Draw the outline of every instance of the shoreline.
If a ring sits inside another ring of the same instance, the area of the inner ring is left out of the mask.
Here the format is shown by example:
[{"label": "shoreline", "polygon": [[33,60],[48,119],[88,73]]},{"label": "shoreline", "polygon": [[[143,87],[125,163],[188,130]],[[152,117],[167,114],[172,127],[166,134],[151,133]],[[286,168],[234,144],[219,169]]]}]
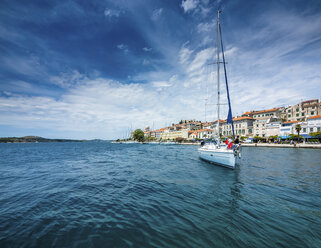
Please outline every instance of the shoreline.
[{"label": "shoreline", "polygon": [[265,147],[282,148],[308,148],[317,149],[321,149],[321,144],[286,144],[278,144],[260,143],[244,143],[240,145],[244,147]]},{"label": "shoreline", "polygon": [[[302,143],[298,144],[284,144],[264,143],[241,143],[241,146],[246,147],[263,147],[282,148],[304,148],[317,149],[321,149],[321,144],[306,144]],[[171,145],[191,145],[200,146],[200,143],[165,143],[167,142],[159,143],[155,142],[152,142],[144,144],[152,144]],[[127,144],[125,143],[129,144],[133,143],[140,144],[139,142],[116,142],[114,143]]]}]

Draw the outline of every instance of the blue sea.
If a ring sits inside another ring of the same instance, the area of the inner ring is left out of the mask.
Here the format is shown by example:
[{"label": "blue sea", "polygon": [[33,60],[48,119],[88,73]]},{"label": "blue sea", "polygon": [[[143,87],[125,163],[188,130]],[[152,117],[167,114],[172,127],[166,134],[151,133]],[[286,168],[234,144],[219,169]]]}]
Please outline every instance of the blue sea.
[{"label": "blue sea", "polygon": [[115,144],[104,142],[71,143],[44,143],[0,144],[0,247],[166,247],[321,247],[321,150],[311,149],[292,149],[243,147],[241,163],[234,171],[199,160],[196,146],[169,145]]}]

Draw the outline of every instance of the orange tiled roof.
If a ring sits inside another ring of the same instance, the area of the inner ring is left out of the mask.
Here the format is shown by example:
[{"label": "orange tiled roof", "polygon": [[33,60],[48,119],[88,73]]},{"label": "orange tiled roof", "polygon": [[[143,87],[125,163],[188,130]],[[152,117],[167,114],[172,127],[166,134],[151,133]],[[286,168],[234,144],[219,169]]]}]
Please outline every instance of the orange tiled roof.
[{"label": "orange tiled roof", "polygon": [[288,122],[284,122],[284,124],[297,123],[300,121],[286,121]]},{"label": "orange tiled roof", "polygon": [[203,129],[195,131],[198,132],[204,132],[208,131],[212,132],[212,130],[210,129]]},{"label": "orange tiled roof", "polygon": [[[222,123],[226,121],[227,120],[224,120],[220,119],[220,123]],[[217,122],[218,121],[216,120],[211,123],[213,124]]]},{"label": "orange tiled roof", "polygon": [[278,108],[275,108],[267,110],[255,111],[254,114],[259,114],[264,113],[273,112],[278,110]]},{"label": "orange tiled roof", "polygon": [[249,111],[247,112],[246,112],[242,115],[248,115],[253,113],[255,111]]},{"label": "orange tiled roof", "polygon": [[243,117],[239,117],[233,118],[233,121],[245,120],[249,119],[247,120],[255,120],[251,117],[245,116]]},{"label": "orange tiled roof", "polygon": [[317,116],[308,117],[307,119],[317,119],[321,118],[321,115],[317,115]]}]

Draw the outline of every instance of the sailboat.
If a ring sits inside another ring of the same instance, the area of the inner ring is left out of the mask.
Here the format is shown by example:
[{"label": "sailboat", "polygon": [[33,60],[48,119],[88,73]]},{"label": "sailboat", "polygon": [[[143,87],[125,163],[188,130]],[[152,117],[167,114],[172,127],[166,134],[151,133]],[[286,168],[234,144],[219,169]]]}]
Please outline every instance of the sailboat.
[{"label": "sailboat", "polygon": [[[217,114],[216,137],[214,137],[214,142],[204,144],[198,149],[200,158],[208,162],[234,169],[236,164],[236,160],[240,157],[240,153],[239,149],[228,149],[227,145],[222,143],[220,137],[220,64],[223,64],[224,71],[227,96],[229,110],[228,112],[227,123],[231,124],[232,127],[233,139],[235,138],[231,106],[229,92],[227,77],[225,60],[221,29],[220,22],[220,15],[221,11],[219,10],[217,14],[217,68]],[[222,61],[220,61],[220,53],[222,53]]]}]

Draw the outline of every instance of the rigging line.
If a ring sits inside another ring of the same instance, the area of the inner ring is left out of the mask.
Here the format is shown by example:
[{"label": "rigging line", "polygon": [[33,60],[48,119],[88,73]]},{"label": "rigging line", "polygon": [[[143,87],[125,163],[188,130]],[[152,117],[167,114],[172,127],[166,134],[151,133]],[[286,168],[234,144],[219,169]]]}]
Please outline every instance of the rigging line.
[{"label": "rigging line", "polygon": [[233,133],[233,139],[235,139],[235,135],[233,121],[232,111],[230,101],[229,91],[228,84],[226,68],[224,52],[222,37],[221,26],[220,23],[218,29],[219,29],[221,45],[222,55],[223,63],[225,78],[227,94],[228,100],[229,110],[227,119],[228,121],[230,117],[230,119]]}]

